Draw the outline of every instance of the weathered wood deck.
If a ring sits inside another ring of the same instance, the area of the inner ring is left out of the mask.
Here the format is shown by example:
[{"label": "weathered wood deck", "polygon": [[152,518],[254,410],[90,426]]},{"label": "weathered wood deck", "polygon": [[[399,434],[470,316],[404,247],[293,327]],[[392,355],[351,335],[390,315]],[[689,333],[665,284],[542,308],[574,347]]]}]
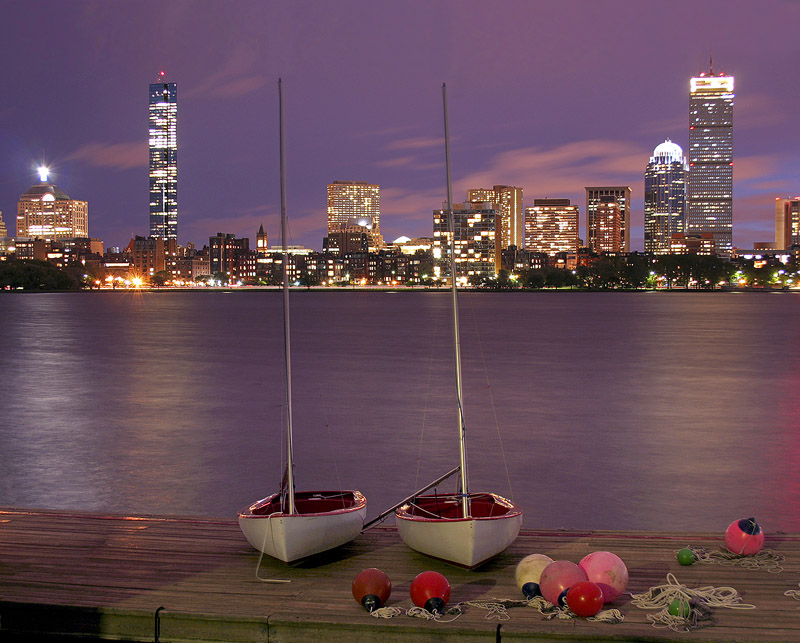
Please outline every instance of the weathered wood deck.
[{"label": "weathered wood deck", "polygon": [[[478,571],[469,572],[434,561],[407,549],[393,528],[376,528],[341,549],[292,568],[265,557],[260,574],[292,581],[285,584],[264,584],[254,577],[258,555],[243,538],[235,522],[172,517],[130,517],[0,509],[0,640],[25,640],[58,634],[136,641],[155,641],[157,608],[159,641],[330,641],[457,640],[461,642],[496,640],[689,641],[800,641],[800,602],[784,595],[785,590],[798,588],[800,581],[800,535],[767,535],[767,546],[786,557],[783,573],[715,565],[679,566],[674,553],[685,545],[718,549],[722,535],[597,532],[524,531],[510,549]],[[626,620],[615,625],[582,620],[547,620],[530,607],[509,608],[510,620],[488,620],[483,609],[470,608],[453,623],[434,622],[403,616],[385,620],[371,617],[351,596],[352,578],[364,567],[384,569],[394,584],[389,606],[410,607],[409,586],[416,574],[429,568],[445,574],[453,587],[450,606],[463,601],[494,598],[521,599],[514,582],[514,567],[523,556],[537,552],[576,562],[595,549],[614,551],[627,563],[630,575],[629,591],[638,593],[665,582],[670,571],[686,586],[734,586],[757,610],[715,610],[715,625],[693,632],[677,633],[651,628],[644,610],[637,609],[625,595],[612,604],[622,612]]]}]

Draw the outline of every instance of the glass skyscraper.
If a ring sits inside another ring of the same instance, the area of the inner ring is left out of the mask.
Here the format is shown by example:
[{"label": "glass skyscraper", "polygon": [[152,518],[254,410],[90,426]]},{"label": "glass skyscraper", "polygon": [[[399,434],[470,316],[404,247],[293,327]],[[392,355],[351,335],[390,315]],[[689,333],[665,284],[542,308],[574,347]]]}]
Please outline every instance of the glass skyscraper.
[{"label": "glass skyscraper", "polygon": [[646,167],[644,181],[644,245],[645,251],[659,254],[670,253],[671,235],[684,232],[686,200],[686,179],[688,171],[688,163],[680,146],[667,139],[655,148],[653,155]]},{"label": "glass skyscraper", "polygon": [[160,72],[159,81],[149,86],[149,195],[150,217],[150,237],[177,239],[178,206],[177,201],[177,84],[164,82],[164,72]]},{"label": "glass skyscraper", "polygon": [[733,121],[734,77],[720,74],[715,76],[711,67],[708,73],[692,78],[690,83],[689,172],[687,200],[686,234],[710,233],[714,235],[717,251],[724,254],[729,253],[732,246],[733,158]]}]

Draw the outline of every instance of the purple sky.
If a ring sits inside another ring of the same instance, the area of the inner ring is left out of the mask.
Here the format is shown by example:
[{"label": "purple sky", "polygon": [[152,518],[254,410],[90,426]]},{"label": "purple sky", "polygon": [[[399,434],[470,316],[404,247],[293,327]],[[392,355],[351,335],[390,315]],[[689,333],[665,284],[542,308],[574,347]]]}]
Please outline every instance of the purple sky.
[{"label": "purple sky", "polygon": [[11,235],[15,232],[16,200],[37,179],[34,169],[43,158],[53,167],[52,180],[73,197],[89,201],[90,235],[123,246],[133,234],[148,235],[147,117],[148,85],[162,68],[179,87],[179,243],[207,244],[209,235],[222,231],[252,238],[262,221],[273,243],[279,243],[279,187],[277,131],[277,77],[284,78],[287,145],[287,188],[292,242],[320,249],[325,227],[327,182],[357,179],[380,184],[384,238],[431,235],[433,210],[444,200],[441,82],[448,84],[454,198],[463,199],[467,188],[509,184],[523,187],[526,206],[541,197],[568,197],[581,206],[581,237],[585,237],[584,186],[628,184],[633,188],[632,249],[643,249],[643,171],[655,146],[668,137],[683,147],[688,143],[688,78],[706,69],[712,51],[715,70],[735,76],[734,244],[742,248],[774,239],[774,197],[800,195],[800,74],[796,69],[800,54],[800,2],[595,0],[550,2],[473,0],[378,2],[374,0],[196,1],[29,0],[6,3],[0,13],[0,56],[4,62],[0,98],[0,208]]}]

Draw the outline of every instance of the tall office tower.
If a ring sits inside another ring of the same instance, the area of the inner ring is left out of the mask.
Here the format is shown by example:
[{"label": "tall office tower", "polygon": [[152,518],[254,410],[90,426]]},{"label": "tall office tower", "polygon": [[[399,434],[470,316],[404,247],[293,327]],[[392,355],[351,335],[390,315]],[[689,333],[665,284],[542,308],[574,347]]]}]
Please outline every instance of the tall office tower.
[{"label": "tall office tower", "polygon": [[612,197],[601,197],[601,203],[597,206],[595,215],[596,219],[596,240],[595,251],[599,253],[617,253],[621,252],[621,211],[618,203],[615,202]]},{"label": "tall office tower", "polygon": [[345,181],[335,181],[327,186],[327,233],[338,232],[344,228],[355,226],[361,226],[369,231],[371,248],[379,249],[383,247],[383,240],[380,230],[380,189],[379,185],[363,182]]},{"label": "tall office tower", "polygon": [[502,250],[512,245],[521,249],[524,243],[523,194],[522,188],[504,185],[495,185],[492,189],[482,188],[468,190],[467,202],[474,203],[491,202],[500,217],[500,241]]},{"label": "tall office tower", "polygon": [[27,190],[20,198],[18,205],[16,236],[42,239],[46,241],[78,237],[88,237],[88,205],[86,201],[73,200],[54,184],[48,181],[48,173],[46,168],[39,168],[40,182]]},{"label": "tall office tower", "polygon": [[597,247],[597,223],[596,214],[598,206],[603,202],[602,197],[613,197],[613,201],[619,205],[621,218],[620,225],[620,252],[630,252],[630,246],[631,187],[627,186],[597,186],[595,187],[586,187],[587,229],[586,241],[589,248],[594,251],[600,251]]},{"label": "tall office tower", "polygon": [[[459,279],[496,274],[499,270],[500,252],[496,237],[496,225],[499,218],[491,202],[476,203],[453,203],[455,261]],[[434,238],[432,250],[435,258],[448,258],[451,236],[445,202],[442,209],[433,211],[433,232]]]},{"label": "tall office tower", "polygon": [[6,225],[3,220],[2,215],[2,211],[0,211],[0,238],[7,237],[7,229]]},{"label": "tall office tower", "polygon": [[693,77],[690,82],[689,173],[687,199],[686,234],[713,233],[719,254],[729,254],[732,245],[733,159],[733,121],[734,77],[721,74],[715,76],[711,65],[708,74],[703,73],[698,77]]},{"label": "tall office tower", "polygon": [[579,206],[570,204],[570,199],[534,199],[534,206],[525,208],[525,247],[528,251],[544,253],[552,256],[560,252],[577,252],[578,248],[579,216]]},{"label": "tall office tower", "polygon": [[784,199],[776,198],[775,223],[775,238],[776,248],[780,250],[788,249],[791,245],[800,244],[800,196],[797,197]]},{"label": "tall office tower", "polygon": [[646,252],[661,254],[670,253],[671,235],[684,232],[684,227],[686,204],[686,183],[689,166],[680,146],[667,140],[656,147],[646,167],[644,181],[644,248]]},{"label": "tall office tower", "polygon": [[166,83],[163,70],[159,75],[159,82],[149,85],[149,184],[150,236],[158,238],[177,239],[178,208],[177,193],[177,83]]}]

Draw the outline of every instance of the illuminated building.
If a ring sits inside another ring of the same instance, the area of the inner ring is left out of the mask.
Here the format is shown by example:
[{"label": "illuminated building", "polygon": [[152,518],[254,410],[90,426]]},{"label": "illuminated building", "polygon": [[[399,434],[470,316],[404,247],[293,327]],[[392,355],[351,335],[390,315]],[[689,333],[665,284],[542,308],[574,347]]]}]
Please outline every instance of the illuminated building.
[{"label": "illuminated building", "polygon": [[323,252],[342,257],[350,254],[359,253],[367,253],[369,250],[369,239],[368,230],[361,226],[343,226],[338,230],[329,232],[327,236],[323,239]]},{"label": "illuminated building", "polygon": [[3,220],[2,215],[2,211],[0,211],[0,238],[4,238],[8,236],[7,233],[7,229],[6,225]]},{"label": "illuminated building", "polygon": [[165,270],[174,274],[174,268],[177,258],[177,243],[175,239],[166,239],[159,237],[149,237],[135,236],[129,243],[125,250],[130,260],[134,276],[142,278],[147,278]]},{"label": "illuminated building", "polygon": [[40,182],[27,190],[20,198],[18,205],[16,236],[42,239],[46,241],[78,237],[88,237],[88,205],[86,201],[73,200],[53,183],[48,182],[48,173],[46,168],[39,168]]},{"label": "illuminated building", "polygon": [[627,186],[596,186],[585,188],[586,194],[587,222],[587,244],[590,249],[596,252],[602,251],[597,247],[597,220],[596,216],[597,210],[601,203],[610,201],[607,197],[612,197],[610,200],[618,204],[620,212],[620,252],[630,252],[631,187]]},{"label": "illuminated building", "polygon": [[683,232],[686,206],[686,183],[689,166],[680,147],[668,139],[656,147],[645,171],[644,202],[644,251],[659,254],[670,252],[672,234]]},{"label": "illuminated building", "polygon": [[596,253],[621,253],[621,213],[619,205],[612,197],[601,197],[601,202],[597,207],[595,213],[596,228],[595,249]]},{"label": "illuminated building", "polygon": [[729,254],[732,245],[733,173],[733,121],[734,77],[720,74],[715,76],[711,67],[708,73],[692,78],[690,84],[689,171],[686,222],[685,229],[687,234],[712,233],[716,240],[718,252]]},{"label": "illuminated building", "polygon": [[228,276],[229,281],[236,281],[256,277],[257,255],[255,251],[251,251],[249,247],[249,238],[236,239],[234,234],[217,233],[217,235],[209,238],[209,261],[211,274],[222,273]]},{"label": "illuminated building", "polygon": [[[482,276],[495,274],[499,270],[500,252],[496,239],[497,214],[491,202],[476,203],[453,203],[453,212],[455,260],[457,265],[457,274],[459,279],[467,279],[471,276]],[[433,211],[433,254],[435,259],[448,259],[451,238],[445,202],[442,209]]]},{"label": "illuminated building", "polygon": [[716,254],[716,249],[714,235],[711,233],[694,234],[676,233],[672,235],[670,246],[670,254],[683,254],[712,255]]},{"label": "illuminated building", "polygon": [[534,199],[534,206],[525,208],[525,249],[534,253],[544,253],[552,257],[560,252],[577,252],[578,246],[579,216],[579,206],[570,204],[570,199]]},{"label": "illuminated building", "polygon": [[178,212],[177,191],[177,84],[164,82],[164,72],[159,73],[159,82],[149,85],[149,191],[150,237],[177,239]]},{"label": "illuminated building", "polygon": [[261,224],[256,236],[256,250],[258,255],[261,256],[265,255],[268,251],[268,234],[264,231],[263,224]]},{"label": "illuminated building", "polygon": [[504,185],[496,185],[491,189],[481,188],[468,190],[467,200],[471,203],[491,202],[495,210],[500,216],[499,236],[501,248],[505,249],[512,245],[522,249],[524,241],[523,200],[523,192],[522,188]]},{"label": "illuminated building", "polygon": [[784,199],[776,198],[775,205],[775,245],[777,250],[784,250],[795,244],[800,244],[800,196],[797,197]]},{"label": "illuminated building", "polygon": [[363,182],[343,181],[335,181],[327,186],[327,233],[339,232],[343,226],[361,226],[369,231],[371,249],[377,250],[383,247],[383,240],[380,230],[380,189],[379,185]]}]

